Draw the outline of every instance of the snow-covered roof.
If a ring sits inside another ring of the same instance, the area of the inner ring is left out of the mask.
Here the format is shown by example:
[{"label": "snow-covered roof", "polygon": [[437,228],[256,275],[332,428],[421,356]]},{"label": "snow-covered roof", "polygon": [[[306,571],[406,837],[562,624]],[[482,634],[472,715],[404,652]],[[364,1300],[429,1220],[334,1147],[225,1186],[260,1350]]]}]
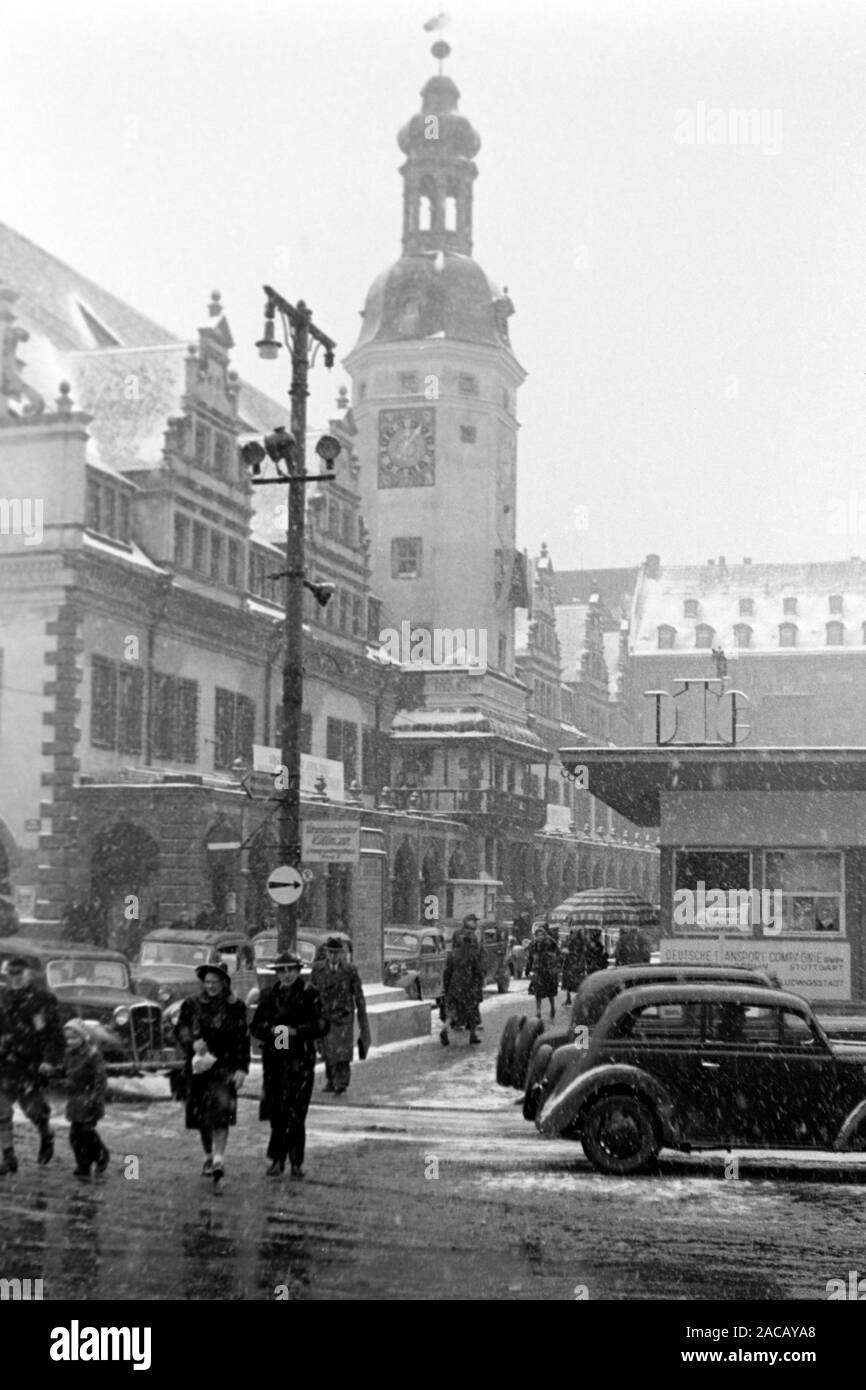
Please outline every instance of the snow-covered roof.
[{"label": "snow-covered roof", "polygon": [[84,531],[83,536],[84,547],[109,555],[114,560],[143,568],[155,573],[164,574],[168,572],[148,558],[143,551],[134,543],[126,544],[97,537],[88,531]]}]

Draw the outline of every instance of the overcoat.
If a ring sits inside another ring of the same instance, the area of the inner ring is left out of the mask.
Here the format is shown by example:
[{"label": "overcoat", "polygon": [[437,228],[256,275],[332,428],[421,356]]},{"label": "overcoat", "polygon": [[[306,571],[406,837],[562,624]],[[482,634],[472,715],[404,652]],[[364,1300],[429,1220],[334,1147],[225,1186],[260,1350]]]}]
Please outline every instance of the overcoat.
[{"label": "overcoat", "polygon": [[357,1010],[360,1035],[365,1047],[369,1049],[370,1033],[362,984],[357,967],[341,960],[334,969],[327,960],[313,964],[310,982],[320,996],[323,1015],[330,1028],[321,1041],[321,1052],[327,1064],[351,1062],[353,1054],[354,1015]]},{"label": "overcoat", "polygon": [[[236,1071],[248,1072],[250,1059],[250,1044],[245,1005],[230,992],[216,997],[192,996],[183,1001],[178,1019],[177,1036],[186,1058],[185,1073],[186,1127],[190,1129],[223,1128],[236,1123],[237,1094],[232,1077]],[[208,1052],[216,1058],[214,1066],[206,1072],[194,1074],[192,1068],[193,1044],[200,1039],[205,1042]]]},{"label": "overcoat", "polygon": [[65,1062],[65,1074],[68,1087],[68,1098],[66,1106],[66,1117],[70,1122],[94,1125],[104,1117],[107,1082],[106,1068],[98,1048],[90,1043],[83,1047],[67,1051]]},{"label": "overcoat", "polygon": [[529,947],[527,959],[527,968],[530,978],[529,993],[540,998],[549,998],[557,995],[559,984],[559,950],[556,942],[547,932],[534,938]]},{"label": "overcoat", "polygon": [[[320,997],[314,986],[298,978],[289,986],[279,982],[263,991],[250,1026],[251,1035],[262,1043],[263,1088],[259,1111],[260,1120],[276,1119],[290,1109],[300,1106],[306,1111],[313,1085],[317,1041],[327,1034],[328,1025],[323,1016]],[[291,1037],[281,1030],[295,1029]]]},{"label": "overcoat", "polygon": [[481,949],[473,939],[463,936],[456,940],[446,958],[443,975],[446,1015],[457,1027],[475,1028],[480,1020],[479,1006],[483,997],[484,979],[483,955]]},{"label": "overcoat", "polygon": [[59,1066],[64,1058],[65,1043],[56,996],[39,984],[32,982],[19,990],[7,989],[0,996],[0,1087],[24,1090],[40,1088],[47,1084],[39,1072],[40,1064]]}]

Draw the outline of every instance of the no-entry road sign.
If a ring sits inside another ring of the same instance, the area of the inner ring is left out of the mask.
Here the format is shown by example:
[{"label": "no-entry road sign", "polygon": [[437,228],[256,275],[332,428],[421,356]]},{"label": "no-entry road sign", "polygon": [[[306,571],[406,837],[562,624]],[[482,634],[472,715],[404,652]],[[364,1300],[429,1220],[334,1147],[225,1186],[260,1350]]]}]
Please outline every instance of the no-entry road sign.
[{"label": "no-entry road sign", "polygon": [[267,881],[267,891],[272,900],[279,905],[289,905],[299,900],[304,888],[304,882],[299,870],[292,866],[286,865],[281,865],[272,870]]}]

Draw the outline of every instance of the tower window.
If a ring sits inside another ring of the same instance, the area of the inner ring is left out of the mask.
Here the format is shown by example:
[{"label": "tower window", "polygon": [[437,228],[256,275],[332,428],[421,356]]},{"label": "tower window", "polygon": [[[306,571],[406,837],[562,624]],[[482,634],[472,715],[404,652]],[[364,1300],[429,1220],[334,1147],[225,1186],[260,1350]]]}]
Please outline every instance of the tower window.
[{"label": "tower window", "polygon": [[712,647],[715,633],[713,627],[708,624],[702,623],[697,625],[695,632],[695,647],[702,648],[708,649]]},{"label": "tower window", "polygon": [[754,602],[752,598],[741,598],[739,602],[739,615],[742,617],[754,617]]},{"label": "tower window", "polygon": [[736,646],[740,649],[747,649],[751,647],[752,629],[750,625],[743,623],[738,623],[733,628]]},{"label": "tower window", "polygon": [[783,611],[785,615],[795,616],[797,613],[797,598],[792,596],[783,598]]},{"label": "tower window", "polygon": [[676,629],[670,625],[665,624],[659,626],[657,632],[657,645],[660,650],[670,650],[674,648],[676,633]]},{"label": "tower window", "polygon": [[456,231],[457,225],[457,205],[456,198],[452,195],[448,195],[445,200],[445,231]]},{"label": "tower window", "polygon": [[392,543],[392,578],[409,579],[415,579],[420,577],[422,543],[421,538],[393,538]]},{"label": "tower window", "polygon": [[210,562],[210,576],[212,580],[219,582],[222,578],[224,549],[223,544],[223,537],[221,533],[214,531],[211,535]]},{"label": "tower window", "polygon": [[683,614],[684,618],[689,619],[696,619],[699,615],[699,608],[698,601],[694,599],[684,599]]},{"label": "tower window", "polygon": [[458,377],[458,389],[460,394],[466,396],[479,396],[479,383],[476,375],[468,373],[460,373]]},{"label": "tower window", "polygon": [[464,443],[475,444],[477,440],[477,430],[476,426],[460,425],[460,440]]},{"label": "tower window", "polygon": [[432,226],[432,200],[428,194],[422,194],[419,203],[419,231],[429,231]]},{"label": "tower window", "polygon": [[842,595],[831,595],[829,598],[829,610],[831,614],[842,614],[843,610],[843,600]]},{"label": "tower window", "polygon": [[793,623],[783,623],[779,625],[779,647],[792,648],[796,646],[797,636],[797,625]]},{"label": "tower window", "polygon": [[210,461],[211,445],[211,431],[209,427],[197,421],[195,433],[195,462],[201,467],[207,467]]},{"label": "tower window", "polygon": [[826,641],[828,646],[844,646],[844,624],[840,621],[831,621],[826,624]]}]

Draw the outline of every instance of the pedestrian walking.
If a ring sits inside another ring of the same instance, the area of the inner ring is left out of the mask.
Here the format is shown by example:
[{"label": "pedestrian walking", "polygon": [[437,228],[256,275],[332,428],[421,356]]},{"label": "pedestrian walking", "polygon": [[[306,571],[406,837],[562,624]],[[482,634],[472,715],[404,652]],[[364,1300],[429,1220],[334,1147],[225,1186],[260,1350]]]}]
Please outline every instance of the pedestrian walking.
[{"label": "pedestrian walking", "polygon": [[320,1040],[319,1047],[325,1062],[326,1082],[323,1091],[343,1094],[350,1085],[355,1016],[357,1012],[359,1031],[359,1055],[363,1060],[370,1046],[370,1032],[362,983],[357,968],[346,960],[343,941],[338,936],[329,936],[325,943],[325,960],[314,962],[310,982],[320,996],[323,1015],[329,1026],[326,1035]]},{"label": "pedestrian walking", "polygon": [[259,1113],[260,1120],[270,1122],[271,1134],[266,1156],[271,1160],[266,1176],[280,1176],[289,1158],[292,1179],[302,1179],[305,1148],[305,1121],[313,1089],[317,1042],[324,1037],[328,1030],[317,989],[301,979],[302,961],[297,955],[286,953],[277,957],[273,966],[277,982],[264,990],[250,1026],[251,1035],[262,1043],[263,1090]]},{"label": "pedestrian walking", "polygon": [[229,1127],[236,1123],[237,1095],[249,1070],[250,1044],[244,1003],[231,994],[231,976],[222,964],[211,964],[198,967],[196,974],[202,982],[201,996],[189,996],[182,1004],[176,1033],[186,1058],[183,1092],[186,1103],[186,1128],[199,1130],[205,1157],[201,1175],[212,1177],[216,1186],[222,1180]]},{"label": "pedestrian walking", "polygon": [[551,1021],[555,1016],[555,1001],[559,986],[559,951],[557,942],[547,925],[539,924],[534,930],[534,936],[528,952],[529,993],[535,996],[538,1020],[542,1015],[542,1003],[545,999],[549,1001]]},{"label": "pedestrian walking", "polygon": [[54,1068],[62,1063],[65,1046],[56,997],[35,978],[26,958],[14,956],[7,963],[8,990],[0,1001],[0,1148],[2,1152],[0,1174],[16,1173],[18,1162],[14,1149],[12,1119],[15,1101],[39,1131],[40,1141],[37,1163],[44,1166],[50,1162],[54,1153],[54,1134],[50,1124],[50,1107],[45,1095],[48,1078]]},{"label": "pedestrian walking", "polygon": [[107,1086],[106,1068],[98,1046],[91,1041],[86,1027],[79,1019],[71,1019],[63,1027],[66,1046],[64,1068],[68,1092],[66,1116],[70,1123],[69,1140],[76,1161],[75,1176],[89,1179],[92,1165],[98,1174],[104,1173],[108,1165],[110,1153],[97,1131],[98,1122],[104,1117]]},{"label": "pedestrian walking", "polygon": [[475,1045],[481,1042],[476,1030],[480,1024],[480,1004],[483,998],[484,978],[483,952],[475,936],[474,925],[478,920],[473,913],[463,918],[463,929],[454,936],[452,947],[446,958],[443,975],[444,1003],[444,1025],[440,1032],[440,1041],[444,1047],[450,1044],[448,1028],[469,1028],[469,1043]]},{"label": "pedestrian walking", "polygon": [[578,927],[569,933],[562,955],[562,986],[566,993],[565,1006],[572,1005],[572,995],[576,993],[582,981],[588,975],[586,942],[585,935]]},{"label": "pedestrian walking", "polygon": [[586,949],[587,975],[608,968],[608,960],[601,929],[594,928],[587,933]]}]

